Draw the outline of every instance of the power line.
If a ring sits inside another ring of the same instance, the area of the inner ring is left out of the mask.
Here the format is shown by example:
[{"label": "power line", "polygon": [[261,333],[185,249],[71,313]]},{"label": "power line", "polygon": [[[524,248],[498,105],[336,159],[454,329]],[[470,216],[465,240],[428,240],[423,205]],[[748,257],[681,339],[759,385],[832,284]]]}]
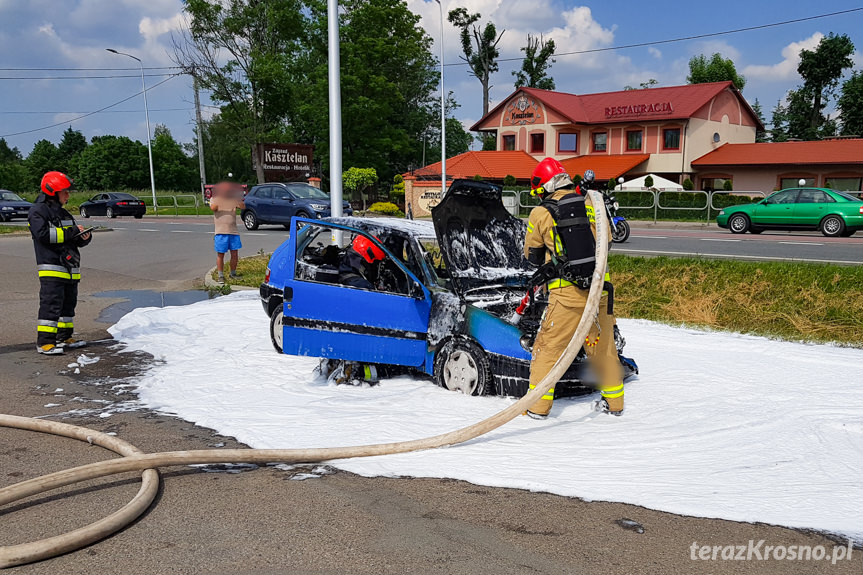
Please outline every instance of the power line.
[{"label": "power line", "polygon": [[[70,80],[93,79],[137,78],[140,78],[142,74],[138,73],[139,74],[119,75],[89,76],[0,76],[0,80]],[[177,73],[169,73],[150,74],[145,74],[145,77],[156,77],[173,76]]]},{"label": "power line", "polygon": [[[7,134],[0,135],[0,138],[4,138],[14,136],[32,133],[52,128],[80,120],[84,118],[104,111],[116,106],[140,95],[144,92],[139,90],[139,92],[112,104],[95,111],[84,114],[77,117],[50,125],[30,130]],[[147,92],[169,81],[178,75],[174,75],[154,85],[147,88]]]},{"label": "power line", "polygon": [[[136,71],[140,70],[140,67],[134,68],[127,67],[109,68],[70,68],[66,67],[48,68],[37,68],[15,67],[8,68],[0,68],[0,71]],[[144,70],[163,70],[182,69],[182,67],[178,66],[148,67],[144,66]]]},{"label": "power line", "polygon": [[[863,7],[829,13],[761,25],[742,28],[718,32],[708,33],[683,37],[617,46],[556,53],[553,57],[583,54],[650,46],[672,43],[705,38],[763,29],[808,21],[863,11]],[[522,61],[523,57],[498,59],[499,62]],[[460,66],[467,65],[466,61],[446,64],[444,66]]]},{"label": "power line", "polygon": [[[4,111],[0,110],[0,115],[4,114],[11,115],[24,115],[28,114],[32,115],[47,114],[55,115],[58,114],[86,114],[89,112],[71,111]],[[191,111],[195,108],[178,108],[156,109],[150,108],[151,112]],[[140,110],[107,110],[103,113],[140,113]]]}]

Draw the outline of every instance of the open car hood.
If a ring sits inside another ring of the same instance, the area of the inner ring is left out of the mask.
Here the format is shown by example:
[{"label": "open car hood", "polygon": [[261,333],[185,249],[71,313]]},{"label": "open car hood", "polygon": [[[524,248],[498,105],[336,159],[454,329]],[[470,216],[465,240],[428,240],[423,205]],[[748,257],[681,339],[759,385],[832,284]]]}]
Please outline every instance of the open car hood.
[{"label": "open car hood", "polygon": [[502,186],[485,182],[459,179],[453,182],[441,202],[432,209],[432,218],[444,261],[451,280],[453,290],[460,295],[471,289],[494,285],[524,286],[534,270],[523,257],[523,247],[526,225],[523,221],[507,212],[502,203]]}]

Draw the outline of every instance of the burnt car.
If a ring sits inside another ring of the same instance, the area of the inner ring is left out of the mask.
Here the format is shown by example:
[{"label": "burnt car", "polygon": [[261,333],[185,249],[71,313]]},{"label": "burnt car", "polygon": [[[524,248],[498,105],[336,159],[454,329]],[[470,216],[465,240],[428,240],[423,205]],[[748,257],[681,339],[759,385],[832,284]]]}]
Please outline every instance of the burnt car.
[{"label": "burnt car", "polygon": [[[524,395],[528,390],[531,349],[546,302],[540,295],[516,326],[509,321],[527,290],[533,270],[521,255],[526,223],[505,211],[499,185],[469,180],[455,180],[440,204],[432,210],[432,222],[391,218],[328,218],[321,220],[293,218],[289,239],[272,254],[260,293],[263,308],[270,318],[270,334],[275,349],[286,354],[317,357],[376,366],[386,373],[395,367],[429,375],[441,386],[469,394]],[[371,290],[340,284],[340,263],[360,234],[385,254],[369,274]],[[593,381],[582,350],[556,387],[556,397],[590,392]],[[621,363],[626,379],[639,371],[634,361],[621,355],[624,339],[616,336]]]}]

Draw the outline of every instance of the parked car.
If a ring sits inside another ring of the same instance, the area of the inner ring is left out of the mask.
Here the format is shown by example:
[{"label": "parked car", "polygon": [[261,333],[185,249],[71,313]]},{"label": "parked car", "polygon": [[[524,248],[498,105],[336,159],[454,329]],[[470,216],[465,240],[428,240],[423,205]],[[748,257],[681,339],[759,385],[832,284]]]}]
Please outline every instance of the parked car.
[{"label": "parked car", "polygon": [[0,190],[0,222],[6,222],[16,218],[21,218],[26,219],[33,204],[25,200],[13,192],[6,190]]},{"label": "parked car", "polygon": [[81,204],[78,209],[81,217],[85,218],[102,215],[112,218],[119,216],[131,215],[140,220],[146,212],[146,207],[143,201],[132,195],[127,193],[113,192],[97,194]]},{"label": "parked car", "polygon": [[[268,183],[254,186],[245,197],[245,208],[241,214],[245,227],[250,230],[256,230],[260,224],[280,224],[289,229],[292,217],[318,219],[330,216],[330,196],[318,188],[302,182],[292,183]],[[346,200],[343,204],[343,215],[352,215],[353,211]]]},{"label": "parked car", "polygon": [[824,188],[790,188],[773,193],[763,200],[750,204],[733,206],[722,209],[717,216],[717,223],[720,227],[729,229],[732,233],[741,234],[748,231],[756,235],[767,229],[788,230],[820,230],[825,237],[848,237],[863,228],[863,201],[847,192],[839,191]]},{"label": "parked car", "polygon": [[[270,317],[270,336],[276,350],[290,355],[311,356],[374,365],[385,372],[395,366],[433,377],[441,387],[477,395],[491,393],[522,397],[528,390],[531,349],[546,302],[540,295],[516,326],[508,321],[524,295],[533,270],[521,255],[526,223],[508,213],[501,202],[501,186],[470,180],[455,180],[440,204],[432,210],[433,222],[392,218],[329,218],[322,220],[293,218],[288,239],[272,254],[260,292],[264,310]],[[368,276],[375,289],[365,289],[339,284],[339,261],[360,234],[386,254]],[[555,389],[558,396],[589,392],[591,380],[583,349]],[[634,360],[619,355],[626,378],[639,372]],[[615,328],[615,339],[620,353],[625,343]]]}]

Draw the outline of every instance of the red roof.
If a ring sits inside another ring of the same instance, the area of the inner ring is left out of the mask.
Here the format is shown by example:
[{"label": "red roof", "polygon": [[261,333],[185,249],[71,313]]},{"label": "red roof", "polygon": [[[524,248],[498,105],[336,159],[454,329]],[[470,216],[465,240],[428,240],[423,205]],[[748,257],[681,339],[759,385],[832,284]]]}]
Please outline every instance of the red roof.
[{"label": "red roof", "polygon": [[[506,98],[485,116],[469,129],[476,132],[486,120],[499,114],[501,109],[520,91],[542,102],[572,122],[578,124],[606,124],[614,122],[631,122],[636,115],[639,121],[678,119],[688,119],[720,93],[725,90],[730,89],[749,111],[755,122],[759,121],[748,103],[730,81],[623,91],[579,95],[531,88],[521,88]],[[608,109],[612,109],[612,115],[607,114]],[[633,109],[637,109],[637,114],[633,116]],[[655,104],[656,112],[652,111]]]},{"label": "red roof", "polygon": [[[490,180],[503,180],[508,174],[519,180],[529,180],[538,160],[523,151],[472,151],[447,159],[447,179],[464,178],[470,179],[477,175]],[[616,178],[624,174],[649,158],[649,154],[628,154],[624,155],[592,155],[575,157],[561,161],[569,174],[583,174],[586,169],[594,170],[597,180],[606,180]],[[433,176],[440,179],[440,162],[413,171],[413,175],[418,178]]]},{"label": "red roof", "polygon": [[640,154],[634,155],[629,154],[625,155],[592,155],[582,156],[566,159],[561,161],[569,175],[582,174],[589,168],[594,171],[596,180],[601,181],[616,179],[649,159],[650,154]]},{"label": "red roof", "polygon": [[850,164],[863,164],[863,139],[837,139],[835,140],[770,143],[726,144],[691,162],[693,166],[760,165],[775,165]]},{"label": "red roof", "polygon": [[[486,179],[504,179],[508,174],[518,179],[529,179],[538,161],[524,151],[471,151],[447,159],[446,171],[447,178],[473,178],[476,174]],[[439,180],[441,171],[441,163],[437,162],[414,171],[413,175],[419,178],[426,176],[436,176]]]}]

